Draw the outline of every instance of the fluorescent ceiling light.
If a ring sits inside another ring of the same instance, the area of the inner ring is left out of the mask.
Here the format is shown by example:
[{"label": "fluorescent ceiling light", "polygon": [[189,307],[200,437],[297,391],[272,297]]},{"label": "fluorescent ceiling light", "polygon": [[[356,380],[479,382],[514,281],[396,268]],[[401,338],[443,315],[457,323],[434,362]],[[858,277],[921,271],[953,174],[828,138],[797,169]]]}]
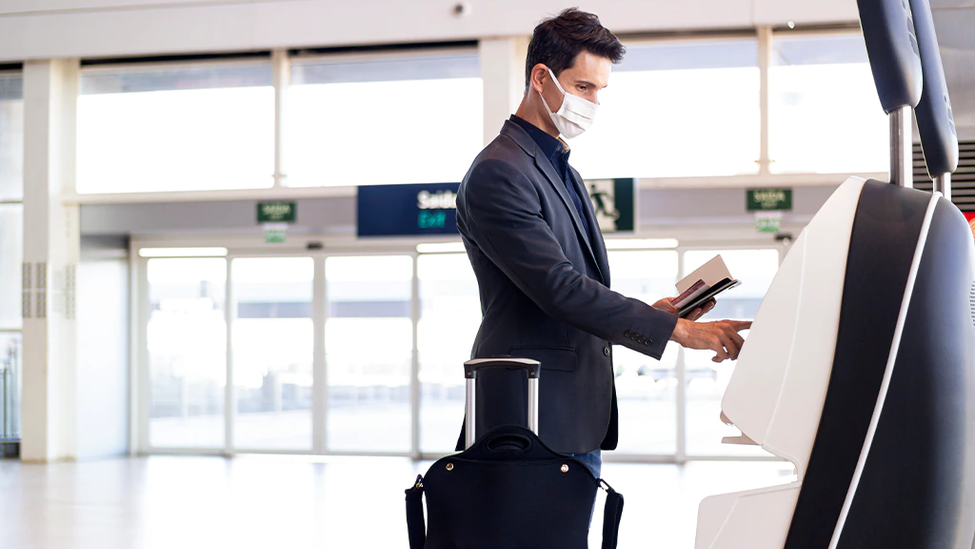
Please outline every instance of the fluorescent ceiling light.
[{"label": "fluorescent ceiling light", "polygon": [[445,242],[441,243],[423,243],[416,246],[417,253],[463,253],[466,251],[462,242]]},{"label": "fluorescent ceiling light", "polygon": [[672,249],[678,247],[678,240],[669,238],[663,238],[659,239],[609,239],[605,240],[606,248],[610,250],[655,249]]},{"label": "fluorescent ceiling light", "polygon": [[138,253],[140,257],[149,258],[176,257],[224,257],[229,253],[226,247],[184,247],[182,248],[140,248]]}]

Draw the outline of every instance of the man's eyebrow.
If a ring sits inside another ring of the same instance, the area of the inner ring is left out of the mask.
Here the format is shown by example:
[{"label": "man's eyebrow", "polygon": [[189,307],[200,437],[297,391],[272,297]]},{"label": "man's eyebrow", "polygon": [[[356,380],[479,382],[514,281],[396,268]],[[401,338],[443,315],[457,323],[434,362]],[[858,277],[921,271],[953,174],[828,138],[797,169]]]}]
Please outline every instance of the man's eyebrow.
[{"label": "man's eyebrow", "polygon": [[588,86],[593,88],[604,89],[608,87],[608,84],[601,87],[600,87],[593,83],[588,81],[582,80],[578,80],[574,83],[577,85],[583,85]]}]

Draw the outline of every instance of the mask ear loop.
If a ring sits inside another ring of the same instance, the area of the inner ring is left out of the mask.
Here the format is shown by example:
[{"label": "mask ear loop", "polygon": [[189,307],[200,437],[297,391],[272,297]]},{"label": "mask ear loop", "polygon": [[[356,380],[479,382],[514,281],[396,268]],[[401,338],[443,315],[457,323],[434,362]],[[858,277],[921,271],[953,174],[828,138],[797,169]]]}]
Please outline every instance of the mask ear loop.
[{"label": "mask ear loop", "polygon": [[[565,92],[561,87],[554,75],[553,71],[549,67],[545,67],[553,80],[558,90],[562,93],[563,97],[563,104],[564,102]],[[539,91],[539,95],[546,109],[550,117],[558,111],[552,111],[552,110],[545,99],[543,93]]]},{"label": "mask ear loop", "polygon": [[566,94],[565,90],[562,88],[557,78],[554,74],[554,73],[550,68],[546,67],[551,77],[557,88],[564,97]]}]

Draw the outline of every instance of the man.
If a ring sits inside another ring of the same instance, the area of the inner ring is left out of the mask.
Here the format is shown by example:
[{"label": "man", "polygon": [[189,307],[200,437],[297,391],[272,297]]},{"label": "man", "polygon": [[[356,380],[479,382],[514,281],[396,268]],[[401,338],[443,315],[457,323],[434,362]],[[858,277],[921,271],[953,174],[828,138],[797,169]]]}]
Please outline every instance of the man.
[{"label": "man", "polygon": [[[478,282],[483,318],[471,352],[474,357],[509,356],[534,358],[541,362],[539,436],[552,449],[578,456],[599,476],[602,449],[611,450],[617,446],[617,412],[611,345],[620,344],[659,359],[670,339],[688,348],[715,350],[714,362],[736,358],[744,341],[737,332],[751,326],[748,322],[725,321],[702,323],[677,318],[669,300],[660,300],[653,307],[610,290],[610,275],[605,245],[580,175],[568,164],[569,148],[564,139],[580,135],[591,123],[598,107],[597,93],[607,85],[612,63],[619,63],[626,49],[593,15],[572,8],[536,26],[527,52],[525,95],[515,115],[506,121],[499,136],[477,156],[459,188],[457,223]],[[479,376],[478,422],[481,426],[524,422],[523,380],[496,371]],[[690,316],[695,320],[707,310],[697,310]]]}]

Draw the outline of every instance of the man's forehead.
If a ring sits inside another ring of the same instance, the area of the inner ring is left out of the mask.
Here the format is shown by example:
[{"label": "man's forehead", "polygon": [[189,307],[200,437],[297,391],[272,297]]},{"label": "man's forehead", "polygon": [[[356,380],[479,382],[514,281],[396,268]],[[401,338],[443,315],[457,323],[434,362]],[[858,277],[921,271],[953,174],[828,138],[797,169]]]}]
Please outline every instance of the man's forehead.
[{"label": "man's forehead", "polygon": [[575,80],[580,80],[601,86],[605,86],[608,82],[608,78],[611,70],[612,63],[610,59],[598,56],[586,51],[582,51],[576,58],[572,66],[565,71],[565,75]]}]

